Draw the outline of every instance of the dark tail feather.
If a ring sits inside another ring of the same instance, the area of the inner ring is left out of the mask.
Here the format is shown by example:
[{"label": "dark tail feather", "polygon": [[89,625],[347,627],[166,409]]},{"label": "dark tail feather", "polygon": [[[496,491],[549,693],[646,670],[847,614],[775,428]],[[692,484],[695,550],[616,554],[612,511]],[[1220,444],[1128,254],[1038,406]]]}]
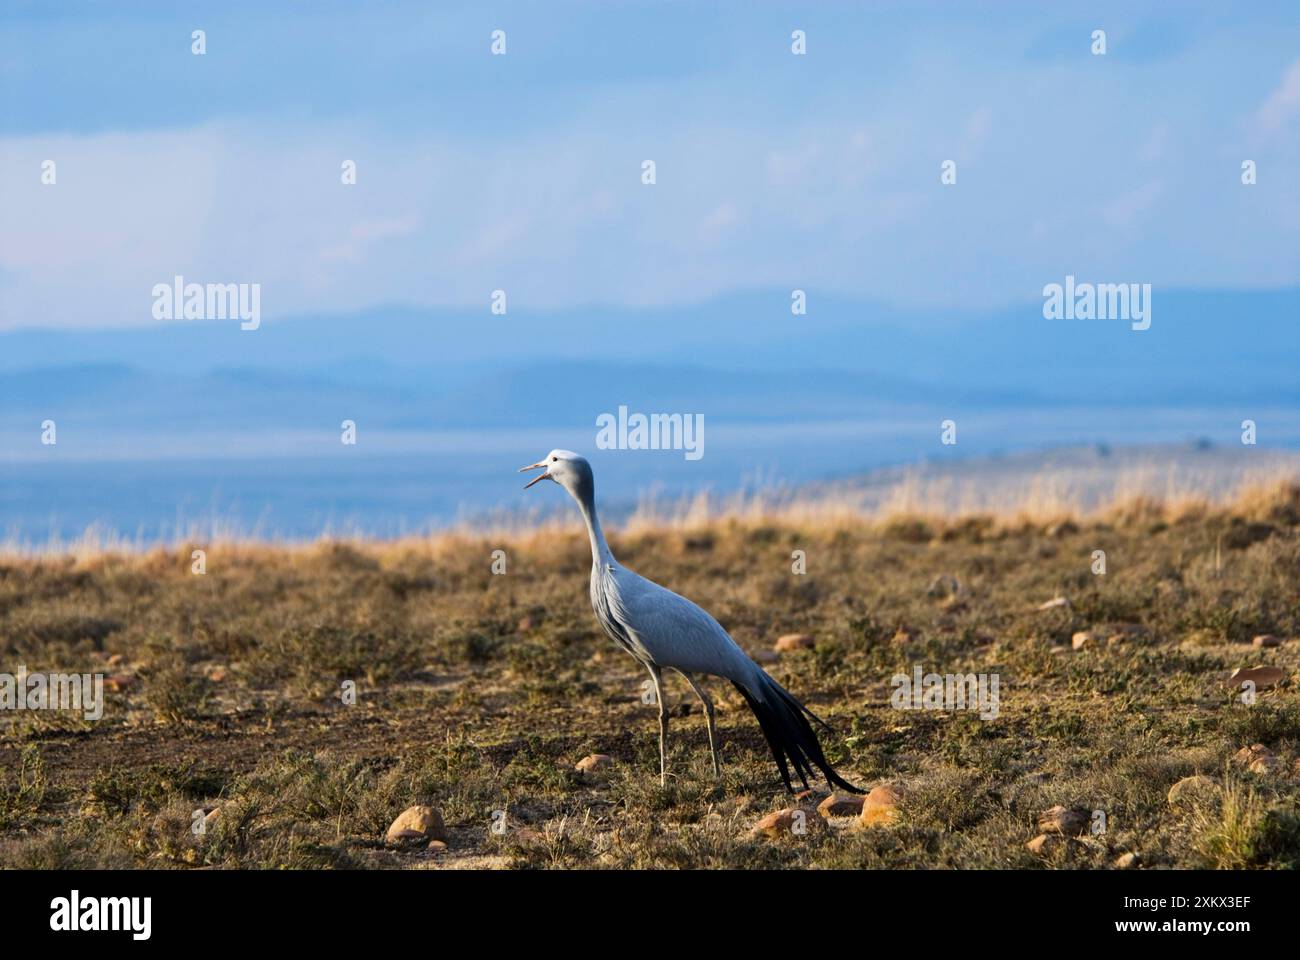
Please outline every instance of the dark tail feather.
[{"label": "dark tail feather", "polygon": [[814,776],[814,767],[819,770],[831,785],[856,793],[866,792],[841,778],[826,759],[813,729],[806,718],[810,718],[829,730],[829,725],[816,716],[761,669],[753,690],[733,681],[733,685],[739,690],[756,717],[788,790],[794,792],[789,772],[791,767],[806,790],[809,776]]}]

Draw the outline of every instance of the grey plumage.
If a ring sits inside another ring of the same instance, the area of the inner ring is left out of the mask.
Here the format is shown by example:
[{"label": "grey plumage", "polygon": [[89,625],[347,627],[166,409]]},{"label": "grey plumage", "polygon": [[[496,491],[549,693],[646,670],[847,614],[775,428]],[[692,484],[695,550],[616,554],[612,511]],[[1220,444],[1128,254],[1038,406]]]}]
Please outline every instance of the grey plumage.
[{"label": "grey plumage", "polygon": [[608,635],[646,668],[653,682],[659,707],[661,782],[666,782],[668,714],[663,692],[662,670],[672,668],[684,676],[704,706],[715,775],[720,772],[713,703],[695,677],[704,674],[731,680],[756,715],[787,788],[792,790],[790,768],[807,787],[807,778],[818,768],[831,784],[860,793],[859,789],[838,776],[825,758],[808,719],[823,723],[748,657],[711,615],[694,603],[618,564],[607,544],[596,513],[594,476],[586,459],[570,451],[554,450],[545,459],[521,470],[543,469],[525,488],[547,478],[563,486],[577,501],[588,531],[593,561],[589,588],[593,610]]}]

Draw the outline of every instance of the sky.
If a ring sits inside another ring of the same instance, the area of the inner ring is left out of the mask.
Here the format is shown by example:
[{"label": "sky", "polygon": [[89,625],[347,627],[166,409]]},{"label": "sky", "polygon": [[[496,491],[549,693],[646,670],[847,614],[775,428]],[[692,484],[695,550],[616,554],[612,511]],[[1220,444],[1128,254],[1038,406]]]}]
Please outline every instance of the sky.
[{"label": "sky", "polygon": [[[506,289],[511,307],[674,306],[759,288],[798,288],[928,309],[979,309],[1039,299],[1043,285],[1065,277],[1177,287],[1259,289],[1300,284],[1300,19],[1293,4],[876,4],[682,3],[438,4],[391,2],[48,3],[7,0],[0,20],[0,327],[137,327],[153,324],[151,288],[172,279],[259,284],[267,318],[362,311],[386,305],[487,308],[493,290]],[[1241,185],[1242,161],[1256,161],[1258,183]],[[807,55],[791,54],[791,31],[806,32]],[[492,31],[505,30],[506,55],[491,55]],[[939,182],[943,161],[956,161],[956,184]],[[1095,29],[1106,30],[1106,55],[1090,52]],[[341,164],[356,162],[357,184],[341,184]],[[206,53],[191,53],[191,32],[205,30]],[[642,184],[642,161],[656,162],[656,184]],[[56,183],[41,183],[43,161],[55,160]]]}]

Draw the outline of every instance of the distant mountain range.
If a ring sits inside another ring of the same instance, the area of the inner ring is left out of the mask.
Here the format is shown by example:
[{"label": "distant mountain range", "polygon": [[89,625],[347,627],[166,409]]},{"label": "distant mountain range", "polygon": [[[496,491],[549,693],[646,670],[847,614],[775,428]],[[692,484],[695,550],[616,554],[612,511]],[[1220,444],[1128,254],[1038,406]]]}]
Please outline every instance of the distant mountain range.
[{"label": "distant mountain range", "polygon": [[703,412],[717,418],[765,421],[869,416],[888,407],[1041,407],[1065,404],[1163,406],[1234,404],[1300,405],[1300,291],[1156,291],[1150,330],[1137,332],[1124,321],[1043,319],[1040,300],[985,312],[912,311],[809,293],[807,316],[791,316],[789,291],[755,292],[682,308],[530,311],[514,303],[505,317],[483,310],[419,310],[397,307],[356,314],[264,320],[259,331],[241,331],[237,322],[178,322],[142,329],[17,329],[0,335],[0,425],[8,429],[60,413],[92,424],[103,418],[134,418],[164,433],[234,423],[245,429],[301,428],[350,417],[387,430],[511,426],[591,425],[596,414],[625,403],[637,411]]}]

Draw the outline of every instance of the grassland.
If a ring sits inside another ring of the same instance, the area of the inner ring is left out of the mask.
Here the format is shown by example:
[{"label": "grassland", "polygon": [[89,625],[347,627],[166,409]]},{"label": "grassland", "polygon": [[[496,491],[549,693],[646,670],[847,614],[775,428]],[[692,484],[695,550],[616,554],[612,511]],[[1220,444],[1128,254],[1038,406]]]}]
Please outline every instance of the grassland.
[{"label": "grassland", "polygon": [[[790,804],[755,723],[729,685],[715,682],[725,771],[713,780],[698,703],[675,677],[669,786],[658,784],[655,707],[643,702],[643,672],[600,632],[587,603],[588,546],[577,527],[479,539],[458,534],[389,543],[328,542],[298,547],[195,543],[137,554],[100,551],[0,558],[0,671],[97,671],[111,678],[101,721],[50,711],[0,715],[0,863],[7,866],[262,867],[1110,867],[1122,853],[1137,853],[1139,868],[1300,866],[1300,708],[1291,679],[1246,705],[1222,685],[1234,668],[1272,664],[1296,676],[1300,649],[1300,487],[1282,485],[1223,506],[1128,501],[1085,519],[895,514],[884,518],[751,516],[632,528],[610,538],[622,562],[706,606],[749,652],[769,652],[778,634],[808,632],[816,644],[765,666],[836,728],[827,752],[850,780],[907,788],[898,823],[858,831],[836,825],[771,841],[750,832],[759,817]],[[997,673],[1002,687],[999,717],[890,708],[891,677],[916,665],[941,673]],[[1056,804],[1106,812],[1106,829],[1039,857],[1026,849],[1041,811]],[[439,808],[449,828],[446,849],[384,844],[389,821],[417,802]],[[1219,784],[1212,800],[1173,808],[1166,798],[1172,784],[1195,773]],[[1255,773],[1232,762],[1239,749],[1262,742],[1277,762]],[[608,772],[582,775],[573,764],[591,752],[615,758]],[[192,573],[192,550],[206,549],[206,573]],[[792,552],[805,551],[807,574],[792,573]],[[221,810],[199,836],[194,814]],[[1284,639],[1277,648],[1251,646],[1261,633]],[[492,573],[493,550],[505,551],[506,573]],[[1106,573],[1092,572],[1095,550],[1106,551]],[[1095,640],[1075,651],[1071,637],[1083,630]],[[355,683],[355,705],[340,699],[345,683]]]}]

